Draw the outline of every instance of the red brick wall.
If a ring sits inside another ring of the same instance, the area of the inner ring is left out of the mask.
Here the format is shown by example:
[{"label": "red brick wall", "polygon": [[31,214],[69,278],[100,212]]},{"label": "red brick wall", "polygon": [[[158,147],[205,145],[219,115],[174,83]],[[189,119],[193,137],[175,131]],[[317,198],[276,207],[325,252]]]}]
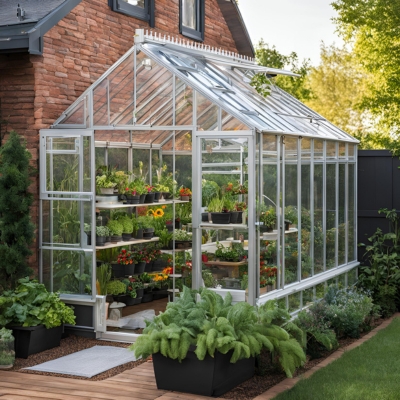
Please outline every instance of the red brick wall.
[{"label": "red brick wall", "polygon": [[[26,138],[34,166],[38,167],[39,130],[50,126],[61,114],[75,100],[132,46],[134,33],[136,28],[150,29],[146,22],[111,11],[106,0],[84,0],[44,36],[44,48],[42,57],[26,54],[0,55],[0,85],[1,115],[8,120],[7,131],[13,129]],[[233,39],[222,15],[216,0],[206,0],[205,39],[204,44],[237,52]],[[184,38],[179,33],[179,0],[155,0],[155,31]],[[32,212],[32,221],[38,226],[38,179],[34,178],[31,190],[35,193],[35,202]],[[31,261],[35,269],[37,265],[37,250]]]}]

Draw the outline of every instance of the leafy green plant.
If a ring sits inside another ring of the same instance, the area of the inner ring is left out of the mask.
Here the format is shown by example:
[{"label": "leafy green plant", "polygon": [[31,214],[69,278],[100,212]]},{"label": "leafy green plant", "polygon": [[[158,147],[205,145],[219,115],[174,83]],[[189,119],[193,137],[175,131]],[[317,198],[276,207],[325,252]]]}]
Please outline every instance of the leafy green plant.
[{"label": "leafy green plant", "polygon": [[0,329],[0,340],[14,340],[14,338],[12,334],[12,330],[8,329],[4,327]]},{"label": "leafy green plant", "polygon": [[32,253],[30,249],[34,236],[34,226],[31,221],[29,208],[32,204],[33,198],[32,194],[28,189],[30,185],[29,175],[30,171],[29,162],[31,155],[26,149],[26,145],[21,143],[21,139],[14,130],[12,131],[8,140],[0,150],[0,213],[1,217],[0,230],[0,293],[4,290],[16,287],[18,279],[22,278],[28,275],[32,272],[28,265],[28,258]]},{"label": "leafy green plant", "polygon": [[260,218],[260,222],[262,222],[265,227],[268,228],[272,229],[275,227],[276,223],[276,218],[277,220],[275,208],[271,207],[264,212],[262,212],[259,218]]},{"label": "leafy green plant", "polygon": [[173,232],[169,232],[166,228],[161,231],[158,232],[159,242],[163,248],[168,248],[170,240],[171,241],[173,236]]},{"label": "leafy green plant", "polygon": [[153,227],[153,222],[154,218],[150,216],[139,216],[137,219],[138,226],[140,229],[149,228]]},{"label": "leafy green plant", "polygon": [[210,202],[212,198],[219,197],[220,189],[219,185],[216,182],[208,180],[203,179],[202,184],[202,206],[206,206]]},{"label": "leafy green plant", "polygon": [[173,232],[173,238],[178,241],[191,241],[192,239],[192,235],[186,231],[184,230],[179,229],[175,229]]},{"label": "leafy green plant", "polygon": [[106,176],[108,175],[102,174],[104,175],[100,175],[96,176],[96,187],[101,188],[113,188],[116,186],[116,182],[112,181],[111,177]]},{"label": "leafy green plant", "polygon": [[224,201],[221,199],[217,197],[213,197],[209,202],[207,206],[207,211],[210,212],[222,212],[223,210],[224,205]]},{"label": "leafy green plant", "polygon": [[232,247],[226,247],[222,244],[218,242],[216,242],[216,246],[217,248],[215,252],[215,256],[221,261],[237,262],[241,261],[246,254],[246,253],[240,243],[232,243]]},{"label": "leafy green plant", "polygon": [[119,219],[120,223],[121,222],[123,230],[121,231],[124,233],[128,233],[128,234],[133,232],[133,223],[132,218],[131,218],[128,216],[124,216],[124,217]]},{"label": "leafy green plant", "polygon": [[108,227],[106,226],[97,226],[96,229],[96,235],[100,237],[105,237],[109,236],[110,232]]},{"label": "leafy green plant", "polygon": [[124,294],[126,291],[126,286],[122,281],[116,280],[112,280],[107,283],[107,294],[116,295]]},{"label": "leafy green plant", "polygon": [[121,222],[120,221],[111,219],[111,220],[108,221],[107,226],[110,231],[110,234],[113,235],[117,236],[121,236],[123,231],[123,226]]},{"label": "leafy green plant", "polygon": [[0,326],[12,325],[35,326],[42,324],[47,328],[51,328],[59,326],[64,323],[71,324],[75,324],[75,317],[72,309],[60,300],[58,293],[51,293],[47,291],[44,285],[37,282],[26,277],[18,280],[18,286],[13,290],[5,291],[0,297]]},{"label": "leafy green plant", "polygon": [[107,295],[107,285],[108,283],[111,279],[111,268],[110,264],[104,263],[102,264],[96,268],[96,280],[97,294],[100,295]]},{"label": "leafy green plant", "polygon": [[153,321],[149,322],[143,333],[130,348],[135,351],[136,357],[146,357],[151,354],[160,352],[164,356],[181,361],[185,358],[191,345],[197,346],[195,352],[199,360],[204,360],[206,353],[213,357],[216,351],[225,354],[232,350],[230,362],[234,363],[243,358],[247,358],[258,355],[264,346],[271,351],[279,351],[283,369],[291,377],[296,367],[301,365],[305,360],[305,355],[299,344],[282,328],[266,321],[263,315],[263,311],[245,302],[240,302],[232,305],[232,297],[229,292],[224,299],[213,291],[205,288],[199,291],[200,299],[196,301],[197,292],[184,287],[183,292],[179,299],[175,302],[168,303],[166,311],[155,317]]},{"label": "leafy green plant", "polygon": [[13,365],[15,360],[14,341],[14,337],[12,334],[12,330],[4,328],[0,328],[0,366],[6,366]]}]

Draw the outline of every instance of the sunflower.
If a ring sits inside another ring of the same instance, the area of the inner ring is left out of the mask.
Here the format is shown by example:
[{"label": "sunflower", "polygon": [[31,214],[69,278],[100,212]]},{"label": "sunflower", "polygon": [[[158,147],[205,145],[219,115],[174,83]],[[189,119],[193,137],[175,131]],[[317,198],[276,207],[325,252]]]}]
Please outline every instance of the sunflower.
[{"label": "sunflower", "polygon": [[160,208],[159,208],[155,210],[154,213],[154,217],[158,218],[163,216],[164,215],[164,211]]},{"label": "sunflower", "polygon": [[147,215],[150,216],[154,216],[155,212],[154,214],[154,210],[150,209],[147,211]]}]

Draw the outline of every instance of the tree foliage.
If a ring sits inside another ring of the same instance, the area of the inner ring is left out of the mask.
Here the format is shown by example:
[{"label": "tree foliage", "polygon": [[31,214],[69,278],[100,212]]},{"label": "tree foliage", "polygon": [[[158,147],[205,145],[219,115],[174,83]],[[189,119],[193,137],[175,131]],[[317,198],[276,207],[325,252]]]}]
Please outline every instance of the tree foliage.
[{"label": "tree foliage", "polygon": [[363,97],[361,106],[369,110],[376,120],[380,135],[391,138],[390,142],[386,141],[386,146],[398,138],[400,122],[400,44],[399,40],[400,34],[400,0],[336,0],[332,4],[338,15],[335,20],[341,33],[345,39],[353,45],[353,53],[358,62],[369,76],[368,83],[368,91]]},{"label": "tree foliage", "polygon": [[258,74],[252,79],[252,84],[261,95],[268,95],[271,90],[273,85],[275,85],[283,89],[301,101],[308,100],[311,96],[311,92],[306,83],[307,75],[311,69],[310,60],[304,60],[300,63],[297,54],[294,52],[287,56],[279,53],[275,46],[270,47],[262,38],[255,47],[256,59],[259,65],[280,69],[288,69],[291,71],[300,75],[300,77],[295,77],[279,75],[272,79],[263,74]]},{"label": "tree foliage", "polygon": [[29,248],[34,239],[34,226],[31,221],[29,213],[29,209],[33,201],[32,194],[27,190],[30,184],[29,175],[29,160],[31,156],[15,131],[12,131],[8,140],[0,150],[0,287],[4,290],[8,288],[14,288],[18,280],[30,274],[31,270],[28,266],[28,256],[32,254]]}]

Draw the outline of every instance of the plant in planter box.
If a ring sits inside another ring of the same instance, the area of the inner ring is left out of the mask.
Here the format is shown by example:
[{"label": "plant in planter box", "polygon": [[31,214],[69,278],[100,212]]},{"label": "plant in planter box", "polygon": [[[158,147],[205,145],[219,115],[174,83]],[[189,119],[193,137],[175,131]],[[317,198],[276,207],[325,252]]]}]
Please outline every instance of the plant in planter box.
[{"label": "plant in planter box", "polygon": [[218,242],[216,242],[216,246],[217,248],[215,252],[215,257],[221,261],[235,262],[239,262],[243,260],[242,259],[246,257],[247,253],[243,248],[240,243],[232,243],[232,247],[226,247]]},{"label": "plant in planter box", "polygon": [[18,279],[18,285],[15,290],[11,290],[5,291],[0,297],[0,326],[7,326],[12,329],[15,339],[16,356],[26,358],[32,353],[43,351],[59,345],[63,329],[63,324],[75,324],[75,318],[73,310],[60,300],[58,293],[51,293],[47,291],[44,285],[28,278]]},{"label": "plant in planter box", "polygon": [[192,192],[189,188],[185,187],[181,187],[179,190],[179,195],[182,197],[190,197],[192,196]]},{"label": "plant in planter box", "polygon": [[111,295],[116,296],[123,294],[125,294],[126,290],[126,286],[125,285],[122,281],[118,280],[112,280],[107,283],[107,293]]},{"label": "plant in planter box", "polygon": [[[224,299],[209,289],[200,290],[200,300],[196,301],[197,292],[184,287],[183,293],[177,301],[168,303],[166,311],[153,319],[144,330],[142,334],[130,348],[135,351],[136,357],[152,355],[158,389],[173,390],[209,396],[219,396],[237,385],[253,376],[256,356],[265,348],[272,352],[278,353],[282,367],[289,377],[305,360],[305,355],[299,344],[282,328],[268,321],[268,312],[244,302],[240,302],[232,305],[232,297],[229,292]],[[197,372],[193,372],[192,363]]]},{"label": "plant in planter box", "polygon": [[4,328],[0,329],[0,369],[4,369],[12,367],[15,361],[14,341],[14,337],[12,334],[12,330]]},{"label": "plant in planter box", "polygon": [[104,175],[100,175],[96,176],[96,188],[100,189],[98,190],[105,189],[111,189],[111,193],[112,193],[115,186],[116,186],[116,182],[113,181],[111,177],[106,175],[107,174],[102,174]]}]

